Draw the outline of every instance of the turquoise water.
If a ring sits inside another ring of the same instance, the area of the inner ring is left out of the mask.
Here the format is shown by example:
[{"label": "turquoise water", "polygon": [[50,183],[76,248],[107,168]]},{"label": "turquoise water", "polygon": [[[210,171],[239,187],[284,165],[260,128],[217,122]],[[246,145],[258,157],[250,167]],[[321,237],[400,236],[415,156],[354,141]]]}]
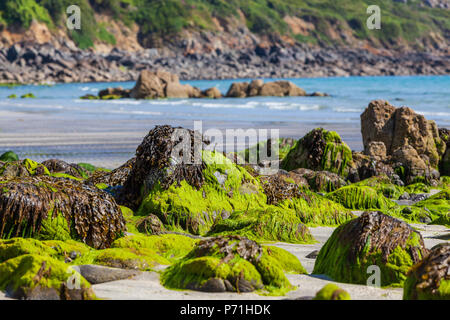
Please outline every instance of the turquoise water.
[{"label": "turquoise water", "polygon": [[[91,101],[77,99],[87,93],[96,94],[98,90],[109,86],[116,87],[130,88],[135,84],[131,82],[117,83],[57,84],[53,86],[23,86],[12,88],[0,87],[0,111],[12,111],[39,114],[51,114],[72,119],[115,119],[120,120],[149,118],[162,121],[179,120],[229,121],[235,124],[239,122],[253,122],[261,124],[267,122],[308,123],[344,123],[359,125],[359,116],[371,100],[384,99],[396,106],[407,106],[435,121],[441,126],[448,126],[450,121],[450,76],[407,76],[403,77],[358,77],[302,79],[289,79],[309,93],[319,91],[329,93],[331,97],[260,97],[240,99],[225,98],[216,100],[200,99],[140,100]],[[212,81],[183,81],[201,89],[216,86],[224,94],[232,82],[237,80],[214,80]],[[19,95],[29,92],[33,92],[38,99],[5,99],[12,93]]]},{"label": "turquoise water", "polygon": [[[450,127],[450,76],[408,76],[404,77],[368,77],[289,79],[309,93],[319,91],[329,93],[331,97],[258,97],[241,99],[231,98],[214,99],[112,100],[82,100],[78,98],[88,93],[93,94],[104,88],[121,86],[125,88],[133,88],[134,82],[113,83],[57,84],[53,86],[21,86],[12,88],[0,87],[0,153],[10,149],[17,152],[21,158],[28,157],[39,161],[51,158],[58,158],[70,162],[87,162],[113,168],[131,158],[145,134],[157,124],[168,124],[192,128],[195,120],[202,120],[203,129],[216,128],[222,130],[230,128],[256,128],[279,129],[280,136],[299,138],[315,127],[321,127],[337,131],[353,150],[361,150],[360,115],[372,99],[384,99],[396,106],[407,106],[435,121],[442,127]],[[225,94],[231,83],[239,80],[219,80],[215,81],[184,81],[203,90],[215,86]],[[37,99],[6,99],[9,94],[21,95],[30,92],[35,95]]]}]

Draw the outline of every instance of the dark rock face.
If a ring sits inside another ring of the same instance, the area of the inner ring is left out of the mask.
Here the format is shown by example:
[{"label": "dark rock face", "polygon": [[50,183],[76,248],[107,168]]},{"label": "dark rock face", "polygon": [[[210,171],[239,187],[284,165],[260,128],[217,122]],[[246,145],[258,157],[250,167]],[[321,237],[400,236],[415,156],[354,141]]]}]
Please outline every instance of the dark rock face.
[{"label": "dark rock face", "polygon": [[[289,78],[357,75],[400,75],[423,74],[448,74],[450,65],[445,52],[441,53],[403,52],[391,52],[393,55],[379,55],[360,48],[355,49],[330,47],[312,48],[305,44],[288,45],[281,43],[263,46],[247,31],[242,34],[240,28],[234,40],[246,42],[233,48],[227,48],[187,54],[184,39],[178,47],[158,49],[146,49],[135,52],[129,52],[114,48],[109,54],[97,53],[63,45],[57,48],[50,44],[17,43],[10,47],[0,48],[0,82],[12,83],[10,82],[40,83],[47,81],[56,82],[96,82],[135,81],[142,70],[164,68],[173,73],[179,74],[182,80],[200,79],[261,78]],[[203,41],[207,47],[211,47],[211,42],[217,40],[217,35],[211,33],[206,41],[203,30],[194,41],[199,42]]]},{"label": "dark rock face", "polygon": [[404,289],[404,299],[414,300],[419,299],[438,299],[446,300],[450,299],[450,292],[449,288],[450,278],[450,244],[446,243],[442,243],[434,247],[429,254],[420,262],[411,268]]},{"label": "dark rock face", "polygon": [[51,239],[55,237],[76,238],[95,248],[104,248],[109,247],[119,234],[125,230],[125,222],[119,207],[111,196],[98,189],[73,180],[41,176],[37,177],[25,177],[8,180],[2,184],[0,191],[0,219],[1,223],[0,237],[35,236]]},{"label": "dark rock face", "polygon": [[[200,188],[205,180],[202,172],[205,167],[204,163],[200,160],[201,163],[194,163],[201,158],[201,151],[204,143],[210,143],[197,132],[191,130],[163,125],[165,126],[157,126],[151,130],[138,147],[136,151],[136,160],[130,172],[119,197],[119,202],[133,209],[138,207],[142,199],[141,197],[142,187],[148,191],[152,189],[155,184],[159,182],[163,188],[167,188],[174,182],[180,183],[182,180],[186,180],[190,185]],[[184,143],[190,143],[188,150],[178,150],[178,146]],[[178,154],[172,154],[172,150],[178,151]],[[170,175],[166,169],[170,167]],[[189,153],[183,156],[183,152]],[[187,160],[184,163],[181,159]]]},{"label": "dark rock face", "polygon": [[435,122],[426,120],[422,115],[417,114],[411,109],[406,107],[396,108],[385,101],[381,100],[371,101],[368,107],[361,116],[361,124],[364,147],[364,153],[375,160],[380,160],[385,163],[391,165],[394,169],[398,168],[402,173],[402,179],[407,183],[413,182],[415,177],[423,177],[429,180],[439,179],[439,174],[436,169],[437,169],[440,158],[445,151],[445,146],[442,142]]}]

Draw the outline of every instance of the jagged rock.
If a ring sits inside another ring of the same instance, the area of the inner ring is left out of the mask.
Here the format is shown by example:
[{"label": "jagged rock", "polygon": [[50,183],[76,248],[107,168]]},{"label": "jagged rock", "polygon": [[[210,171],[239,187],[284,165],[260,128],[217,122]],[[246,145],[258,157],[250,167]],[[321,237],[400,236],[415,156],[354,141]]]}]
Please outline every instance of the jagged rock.
[{"label": "jagged rock", "polygon": [[131,97],[137,99],[158,98],[162,98],[165,96],[164,89],[164,85],[162,80],[158,76],[157,72],[152,72],[148,70],[143,70],[140,74],[138,79],[135,85],[131,91],[130,94]]},{"label": "jagged rock", "polygon": [[0,219],[2,223],[0,231],[0,238],[7,238],[19,236],[28,237],[36,237],[42,239],[55,239],[60,240],[77,239],[95,248],[104,248],[109,246],[121,232],[125,231],[125,222],[119,207],[111,196],[95,187],[91,187],[76,180],[55,178],[43,175],[38,176],[15,178],[8,180],[3,180],[0,190]]},{"label": "jagged rock", "polygon": [[161,221],[157,216],[153,214],[149,214],[148,216],[142,218],[136,222],[136,227],[139,231],[140,232],[146,234],[157,235],[163,233],[165,230],[165,228]]},{"label": "jagged rock", "polygon": [[[406,107],[396,108],[385,101],[381,100],[375,100],[370,103],[368,107],[361,115],[361,126],[365,154],[377,157],[376,159],[380,160],[380,154],[383,155],[385,149],[387,154],[382,161],[390,164],[399,163],[393,167],[403,171],[403,175],[402,179],[408,184],[414,181],[415,177],[423,177],[429,180],[434,180],[435,170],[438,166],[440,157],[445,151],[445,145],[441,139],[435,122],[426,120],[424,116],[417,114],[411,109]],[[375,153],[380,152],[378,156]]]},{"label": "jagged rock", "polygon": [[404,284],[403,297],[406,300],[450,300],[450,243],[441,243],[431,249],[431,251],[428,256],[412,267]]},{"label": "jagged rock", "polygon": [[263,85],[264,84],[263,80],[258,79],[256,80],[252,80],[248,88],[247,93],[249,97],[258,96],[260,93],[261,88]]},{"label": "jagged rock", "polygon": [[404,222],[378,212],[365,212],[361,216],[342,225],[335,230],[320,251],[314,267],[313,274],[326,274],[336,281],[348,283],[367,284],[368,278],[368,267],[375,265],[380,269],[380,285],[384,286],[403,283],[410,267],[421,260],[429,253],[425,247],[422,236],[416,231]]},{"label": "jagged rock", "polygon": [[347,176],[352,165],[352,153],[348,146],[344,143],[336,132],[326,130],[319,128],[311,131],[297,142],[294,148],[291,149],[282,162],[281,167],[286,170],[293,170],[299,168],[305,168],[317,171],[327,171],[338,174],[344,177]]}]

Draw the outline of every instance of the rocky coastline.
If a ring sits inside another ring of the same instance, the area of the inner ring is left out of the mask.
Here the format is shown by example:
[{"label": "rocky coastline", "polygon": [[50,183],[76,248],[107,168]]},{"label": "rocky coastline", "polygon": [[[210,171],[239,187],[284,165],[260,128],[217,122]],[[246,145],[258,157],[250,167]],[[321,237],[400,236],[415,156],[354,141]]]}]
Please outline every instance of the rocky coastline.
[{"label": "rocky coastline", "polygon": [[323,77],[360,76],[417,75],[444,75],[450,73],[450,60],[448,52],[436,50],[430,53],[393,51],[393,50],[358,49],[337,47],[314,48],[304,44],[285,46],[278,44],[267,46],[258,45],[241,49],[214,50],[210,52],[198,52],[190,53],[183,50],[174,50],[144,49],[134,52],[125,51],[115,48],[108,53],[101,53],[90,50],[84,50],[65,44],[57,48],[49,43],[40,44],[23,42],[13,44],[12,46],[0,48],[0,83],[16,84],[29,83],[35,84],[50,83],[135,81],[142,70],[162,68],[179,76],[181,80],[210,79]]},{"label": "rocky coastline", "polygon": [[[208,149],[209,139],[196,131],[161,124],[150,130],[136,150],[136,155],[125,164],[111,171],[85,163],[71,164],[54,158],[39,163],[30,159],[19,159],[12,151],[0,155],[0,291],[12,299],[97,299],[95,285],[133,277],[158,275],[158,285],[166,291],[239,294],[252,293],[268,296],[282,296],[307,289],[295,287],[290,280],[307,274],[324,275],[331,280],[311,297],[318,300],[348,300],[352,295],[340,288],[341,284],[366,285],[368,267],[376,265],[381,269],[379,286],[402,288],[403,299],[450,299],[448,228],[433,247],[419,229],[434,226],[450,227],[449,132],[407,107],[397,108],[382,100],[371,101],[361,117],[364,151],[353,152],[336,132],[317,127],[299,140],[283,139],[276,142],[283,147],[274,160],[250,162],[249,154],[262,149],[262,145],[237,153],[223,153]],[[315,252],[309,252],[306,259],[316,260],[307,269],[296,255],[281,247],[288,245],[314,248],[317,226],[335,229]],[[71,279],[77,279],[77,286],[67,285]],[[194,155],[200,151],[202,156],[197,163]]]}]

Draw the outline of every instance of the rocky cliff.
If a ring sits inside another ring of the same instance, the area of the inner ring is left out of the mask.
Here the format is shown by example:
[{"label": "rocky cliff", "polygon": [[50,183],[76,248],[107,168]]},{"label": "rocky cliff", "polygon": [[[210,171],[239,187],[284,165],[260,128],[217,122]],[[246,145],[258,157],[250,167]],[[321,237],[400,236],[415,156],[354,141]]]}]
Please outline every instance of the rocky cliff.
[{"label": "rocky cliff", "polygon": [[68,30],[65,23],[67,19],[65,0],[50,1],[46,0],[15,1],[5,0],[0,5],[0,82],[48,82],[135,80],[141,70],[152,66],[163,67],[179,75],[181,79],[326,76],[371,75],[445,74],[450,72],[449,57],[450,12],[447,0],[433,1],[412,1],[384,0],[381,6],[381,30],[369,30],[366,26],[368,4],[365,0],[335,2],[330,0],[318,2],[310,0],[304,1],[257,0],[210,1],[196,0],[168,1],[146,0],[114,0],[110,1],[90,0],[70,1],[81,8],[81,30]]}]

